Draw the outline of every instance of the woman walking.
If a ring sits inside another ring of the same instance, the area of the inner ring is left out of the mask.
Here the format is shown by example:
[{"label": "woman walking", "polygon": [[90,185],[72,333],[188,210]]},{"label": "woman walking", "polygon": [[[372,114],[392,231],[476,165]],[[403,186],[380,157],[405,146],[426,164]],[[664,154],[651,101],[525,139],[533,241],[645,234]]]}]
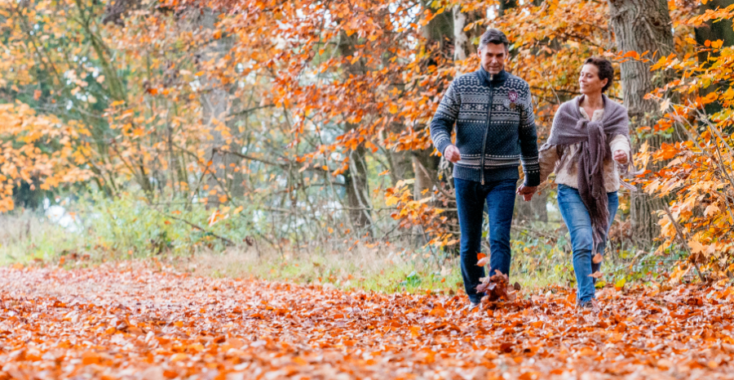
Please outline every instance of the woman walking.
[{"label": "woman walking", "polygon": [[608,98],[604,93],[612,84],[614,72],[611,62],[603,58],[592,57],[586,60],[581,69],[579,83],[581,95],[561,105],[555,115],[549,140],[540,148],[541,183],[555,170],[556,175],[555,181],[558,185],[558,204],[564,221],[569,229],[573,250],[573,264],[578,286],[578,306],[585,308],[595,308],[595,279],[592,274],[598,272],[602,262],[607,233],[618,208],[618,190],[621,183],[620,170],[626,171],[630,159],[629,122],[626,108]]}]

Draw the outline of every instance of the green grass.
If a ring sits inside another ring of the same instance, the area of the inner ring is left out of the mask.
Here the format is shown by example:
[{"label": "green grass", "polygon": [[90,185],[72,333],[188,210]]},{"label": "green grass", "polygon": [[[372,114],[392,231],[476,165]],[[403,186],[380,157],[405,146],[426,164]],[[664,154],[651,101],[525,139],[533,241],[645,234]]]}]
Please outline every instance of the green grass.
[{"label": "green grass", "polygon": [[0,265],[7,265],[17,263],[27,264],[40,261],[48,261],[55,260],[62,254],[79,250],[85,247],[86,240],[84,234],[75,234],[69,233],[62,228],[49,222],[41,214],[25,210],[21,210],[8,214],[0,215]]},{"label": "green grass", "polygon": [[[364,243],[345,247],[341,238],[328,245],[318,245],[310,250],[270,246],[262,239],[252,248],[243,244],[225,250],[218,240],[166,215],[176,215],[205,226],[208,211],[203,208],[155,210],[137,198],[129,196],[115,200],[91,199],[69,207],[85,222],[79,232],[71,233],[51,223],[40,213],[18,211],[0,216],[0,266],[16,263],[43,265],[62,265],[68,268],[90,265],[110,260],[151,259],[167,262],[181,270],[204,276],[258,279],[306,284],[318,283],[343,289],[358,289],[383,292],[463,292],[463,288],[458,257],[425,247],[415,247],[400,243],[371,245]],[[517,281],[526,289],[545,288],[552,285],[575,286],[570,242],[564,227],[557,221],[517,226],[513,227],[513,258],[511,282]],[[598,285],[613,284],[619,286],[629,283],[656,280],[680,257],[672,254],[665,258],[639,251],[624,244],[615,244],[608,254],[602,269],[606,276]],[[212,232],[235,239],[250,234],[244,219],[231,219],[211,226]]]},{"label": "green grass", "polygon": [[269,281],[277,281],[307,284],[313,283],[326,284],[342,289],[361,289],[370,291],[395,292],[457,291],[461,281],[458,260],[450,258],[442,260],[442,265],[437,265],[431,260],[416,260],[417,253],[394,249],[360,247],[345,253],[309,253],[280,255],[274,252],[259,255],[254,250],[232,249],[222,253],[207,253],[188,258],[178,258],[171,261],[179,268],[198,275],[240,278],[254,278]]}]

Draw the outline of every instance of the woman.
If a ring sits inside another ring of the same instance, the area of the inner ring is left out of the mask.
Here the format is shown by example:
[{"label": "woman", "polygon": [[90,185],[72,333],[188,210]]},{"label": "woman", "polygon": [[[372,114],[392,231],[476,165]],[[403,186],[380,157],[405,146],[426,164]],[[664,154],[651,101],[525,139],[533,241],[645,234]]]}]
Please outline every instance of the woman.
[{"label": "woman", "polygon": [[581,95],[561,105],[555,115],[549,140],[540,148],[541,182],[545,181],[551,172],[556,171],[555,181],[558,185],[558,204],[563,218],[570,232],[573,250],[573,262],[578,288],[577,302],[580,307],[595,308],[595,278],[592,274],[600,270],[607,233],[618,208],[617,192],[622,182],[617,165],[626,172],[630,157],[630,147],[627,109],[603,95],[612,84],[614,72],[611,62],[603,58],[592,57],[586,60],[581,70],[579,81]]}]

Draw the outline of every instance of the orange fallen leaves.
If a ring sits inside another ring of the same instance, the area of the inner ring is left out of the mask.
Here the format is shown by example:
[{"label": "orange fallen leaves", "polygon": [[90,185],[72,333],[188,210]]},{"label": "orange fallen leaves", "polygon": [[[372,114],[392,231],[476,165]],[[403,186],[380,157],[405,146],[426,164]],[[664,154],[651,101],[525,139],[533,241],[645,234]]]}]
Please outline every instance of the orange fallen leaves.
[{"label": "orange fallen leaves", "polygon": [[576,312],[567,288],[553,288],[506,302],[483,305],[489,309],[468,313],[464,296],[385,294],[340,291],[315,285],[299,285],[241,280],[195,278],[169,270],[150,269],[137,263],[70,271],[55,269],[0,269],[3,308],[0,312],[0,360],[3,364],[0,378],[138,378],[157,379],[198,377],[215,379],[338,378],[483,378],[531,379],[623,376],[641,378],[669,378],[672,372],[683,378],[728,378],[734,349],[732,316],[734,296],[730,288],[698,288],[684,285],[670,289],[649,288],[620,292],[608,287],[599,293],[601,312],[598,316]]}]

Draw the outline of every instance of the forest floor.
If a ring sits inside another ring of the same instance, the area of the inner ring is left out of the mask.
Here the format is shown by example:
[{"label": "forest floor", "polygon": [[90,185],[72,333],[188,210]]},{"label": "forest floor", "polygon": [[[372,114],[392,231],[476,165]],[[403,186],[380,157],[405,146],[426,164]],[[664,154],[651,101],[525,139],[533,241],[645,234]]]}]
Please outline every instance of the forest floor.
[{"label": "forest floor", "polygon": [[521,294],[516,301],[485,304],[478,311],[468,312],[466,297],[431,294],[395,294],[342,290],[327,286],[198,277],[155,264],[134,261],[70,270],[51,268],[0,267],[0,366],[0,378],[151,379],[187,378],[206,379],[411,379],[603,379],[620,377],[634,379],[734,379],[733,356],[734,289],[685,285],[623,289],[605,288],[599,292],[600,313],[577,311],[573,289],[554,287]]}]

